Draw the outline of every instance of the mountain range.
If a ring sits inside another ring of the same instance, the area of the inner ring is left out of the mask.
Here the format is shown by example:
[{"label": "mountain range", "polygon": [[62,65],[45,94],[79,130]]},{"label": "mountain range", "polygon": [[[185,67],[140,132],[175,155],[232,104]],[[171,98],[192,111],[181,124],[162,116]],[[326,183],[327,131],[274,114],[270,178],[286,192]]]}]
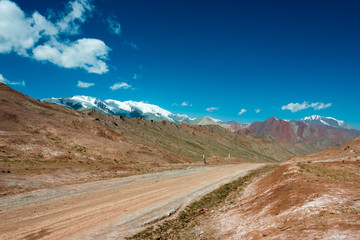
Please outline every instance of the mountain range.
[{"label": "mountain range", "polygon": [[141,117],[150,120],[158,121],[165,120],[178,124],[184,122],[188,123],[192,125],[198,125],[221,124],[223,121],[208,117],[210,116],[195,118],[190,118],[184,114],[174,114],[156,105],[151,104],[142,102],[128,101],[123,102],[109,99],[104,101],[98,98],[86,96],[74,96],[69,98],[49,98],[41,99],[41,101],[46,102],[56,103],[56,104],[69,107],[79,111],[93,109],[101,113],[107,114],[115,116],[121,116],[131,118]]},{"label": "mountain range", "polygon": [[[226,122],[206,116],[206,117],[191,118],[184,114],[174,114],[156,105],[142,102],[128,101],[123,102],[109,99],[104,101],[98,98],[80,95],[67,98],[49,98],[41,99],[41,101],[46,102],[56,103],[56,104],[69,107],[79,111],[93,109],[101,113],[117,116],[129,117],[130,118],[141,117],[150,120],[158,121],[165,120],[178,124],[184,122],[194,125],[209,125],[214,124],[223,126],[231,129],[238,130],[248,126],[250,124],[245,124],[237,125],[238,123],[234,121],[230,121]],[[290,123],[302,122],[308,125],[315,125],[338,128],[353,129],[350,125],[343,121],[330,117],[322,117],[317,115],[313,115],[299,120],[289,120]]]},{"label": "mountain range", "polygon": [[[349,124],[343,121],[330,117],[323,117],[318,115],[314,115],[312,116],[306,117],[299,120],[300,121],[304,123],[309,125],[313,125],[315,124],[333,127],[337,128],[352,129],[353,129]],[[291,120],[291,122],[296,122],[296,120]]]},{"label": "mountain range", "polygon": [[[273,117],[263,122],[255,122],[249,125],[226,123],[209,117],[186,120],[188,116],[182,116],[171,113],[154,105],[129,101],[124,103],[111,100],[103,101],[85,96],[62,100],[51,99],[55,102],[62,101],[61,105],[37,100],[12,89],[4,84],[0,83],[0,158],[14,165],[14,171],[25,171],[28,167],[29,173],[41,171],[36,162],[46,162],[54,170],[60,167],[65,167],[69,169],[82,169],[88,171],[103,167],[104,174],[115,171],[146,171],[156,168],[162,169],[174,164],[192,163],[201,162],[203,153],[208,157],[212,156],[223,157],[218,159],[223,159],[231,154],[231,159],[250,162],[256,161],[267,162],[282,161],[292,156],[312,153],[342,144],[346,141],[360,135],[358,130],[314,124],[308,125],[299,121],[294,123]],[[142,117],[132,117],[133,112],[137,112]],[[120,112],[128,117],[112,115]],[[163,120],[164,116],[171,120]],[[71,108],[60,105],[73,106]]]},{"label": "mountain range", "polygon": [[[242,135],[255,135],[265,137],[272,137],[284,142],[295,144],[305,144],[318,150],[325,149],[340,145],[356,137],[360,136],[360,131],[350,128],[346,128],[336,125],[336,127],[324,124],[319,124],[317,119],[324,119],[323,121],[330,119],[334,125],[339,122],[348,127],[345,123],[336,120],[332,118],[328,118],[313,116],[314,117],[305,118],[306,124],[301,120],[292,122],[279,119],[272,117],[262,122],[255,122],[244,128],[235,131],[235,133]],[[310,120],[314,118],[314,123]]]}]

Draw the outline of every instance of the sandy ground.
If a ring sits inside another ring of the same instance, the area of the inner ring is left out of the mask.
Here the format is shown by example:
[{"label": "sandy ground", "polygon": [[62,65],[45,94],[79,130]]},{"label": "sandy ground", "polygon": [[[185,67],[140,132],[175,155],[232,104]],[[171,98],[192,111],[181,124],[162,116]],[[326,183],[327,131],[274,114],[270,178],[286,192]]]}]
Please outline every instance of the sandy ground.
[{"label": "sandy ground", "polygon": [[120,239],[133,234],[155,222],[173,214],[193,200],[207,193],[221,185],[245,174],[250,170],[264,165],[247,163],[238,165],[210,166],[165,172],[126,177],[81,184],[70,185],[57,188],[43,189],[6,197],[0,198],[0,239]]}]

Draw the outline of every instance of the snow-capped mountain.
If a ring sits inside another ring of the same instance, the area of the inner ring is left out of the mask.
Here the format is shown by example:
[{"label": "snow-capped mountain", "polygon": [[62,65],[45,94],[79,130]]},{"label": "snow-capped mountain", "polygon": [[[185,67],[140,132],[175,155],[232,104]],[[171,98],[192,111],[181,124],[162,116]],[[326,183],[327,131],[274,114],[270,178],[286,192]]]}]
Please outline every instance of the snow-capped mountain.
[{"label": "snow-capped mountain", "polygon": [[315,115],[307,117],[298,120],[306,124],[311,125],[316,124],[328,126],[337,128],[352,129],[353,129],[349,124],[343,121],[330,117],[323,117],[318,115]]},{"label": "snow-capped mountain", "polygon": [[106,114],[118,116],[119,115],[132,118],[137,117],[142,117],[146,119],[158,121],[162,120],[166,120],[177,124],[182,122],[186,122],[193,125],[198,125],[221,124],[222,122],[221,120],[215,119],[208,116],[204,117],[195,118],[193,119],[184,114],[174,114],[166,110],[159,107],[159,106],[142,102],[128,101],[123,102],[109,99],[104,101],[98,98],[86,96],[75,96],[68,98],[49,98],[41,99],[41,101],[55,103],[59,105],[65,106],[81,111],[81,110],[94,109],[99,112]]}]

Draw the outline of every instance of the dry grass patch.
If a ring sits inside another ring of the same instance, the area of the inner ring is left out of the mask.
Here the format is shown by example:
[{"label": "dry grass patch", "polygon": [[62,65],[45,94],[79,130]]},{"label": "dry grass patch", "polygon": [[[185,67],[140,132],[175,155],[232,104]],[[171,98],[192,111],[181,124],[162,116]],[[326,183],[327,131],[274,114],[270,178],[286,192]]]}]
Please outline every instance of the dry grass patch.
[{"label": "dry grass patch", "polygon": [[325,178],[332,179],[339,182],[356,182],[360,175],[356,172],[359,170],[359,166],[357,169],[352,166],[352,164],[343,164],[339,163],[336,165],[318,165],[312,164],[298,163],[297,165],[301,170],[305,172],[316,176],[319,177]]}]

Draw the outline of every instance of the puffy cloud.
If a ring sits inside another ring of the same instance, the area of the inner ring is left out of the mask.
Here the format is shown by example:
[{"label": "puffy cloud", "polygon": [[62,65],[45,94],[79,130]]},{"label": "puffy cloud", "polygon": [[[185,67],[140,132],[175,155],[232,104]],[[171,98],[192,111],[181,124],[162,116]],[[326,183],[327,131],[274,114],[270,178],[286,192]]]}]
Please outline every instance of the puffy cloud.
[{"label": "puffy cloud", "polygon": [[255,109],[255,113],[260,113],[261,111],[261,109]]},{"label": "puffy cloud", "polygon": [[58,26],[60,31],[66,33],[73,35],[79,33],[80,25],[82,23],[84,23],[87,17],[92,11],[94,7],[89,0],[74,0],[76,1],[69,2],[67,8],[67,12],[63,13],[62,15],[63,15],[61,19],[57,22],[57,26]]},{"label": "puffy cloud", "polygon": [[59,66],[67,68],[85,68],[88,72],[101,74],[107,72],[108,70],[107,64],[103,61],[108,59],[108,53],[109,49],[102,40],[94,39],[83,38],[69,44],[65,44],[54,41],[50,41],[42,45],[37,47],[33,50],[34,58],[41,61],[48,61],[53,63]]},{"label": "puffy cloud", "polygon": [[325,104],[321,102],[310,103],[305,101],[302,103],[290,103],[281,107],[282,110],[289,110],[294,113],[305,109],[312,108],[315,110],[319,110],[327,108],[333,105],[330,103]]},{"label": "puffy cloud", "polygon": [[108,17],[106,21],[108,24],[108,30],[109,32],[114,34],[119,35],[121,34],[121,26],[116,17],[114,16],[110,17]]},{"label": "puffy cloud", "polygon": [[132,87],[132,86],[124,82],[118,82],[120,83],[116,83],[112,86],[110,86],[111,91],[112,90],[123,89],[127,89]]},{"label": "puffy cloud", "polygon": [[25,15],[19,7],[15,3],[6,0],[2,0],[0,3],[0,53],[9,53],[15,51],[17,54],[26,56],[27,54],[26,50],[32,48],[39,38],[39,33],[30,25],[33,21],[32,17],[26,20]]},{"label": "puffy cloud", "polygon": [[238,114],[238,115],[242,115],[244,113],[248,111],[245,109],[241,109],[239,113]]},{"label": "puffy cloud", "polygon": [[325,104],[320,102],[315,102],[317,103],[312,103],[311,102],[310,107],[314,108],[314,110],[319,110],[327,108],[333,105],[331,104],[333,103],[329,103]]},{"label": "puffy cloud", "polygon": [[218,107],[210,107],[206,109],[206,111],[211,112],[215,111],[219,109]]},{"label": "puffy cloud", "polygon": [[[68,3],[67,10],[57,19],[53,23],[36,11],[30,17],[26,17],[25,13],[13,2],[8,0],[0,0],[0,53],[10,53],[13,51],[19,55],[33,58],[40,61],[48,61],[61,67],[70,68],[82,68],[91,73],[95,73],[102,74],[108,72],[108,67],[106,63],[110,49],[102,40],[85,38],[72,41],[63,37],[79,33],[80,26],[87,18],[94,8],[90,0],[75,0]],[[38,45],[40,41],[42,45]]]},{"label": "puffy cloud", "polygon": [[8,85],[19,85],[25,87],[26,83],[25,85],[25,81],[17,82],[13,82],[8,80],[4,78],[2,74],[0,74],[0,82]]},{"label": "puffy cloud", "polygon": [[94,83],[91,83],[79,81],[78,80],[77,87],[84,88],[88,88],[95,85]]}]

